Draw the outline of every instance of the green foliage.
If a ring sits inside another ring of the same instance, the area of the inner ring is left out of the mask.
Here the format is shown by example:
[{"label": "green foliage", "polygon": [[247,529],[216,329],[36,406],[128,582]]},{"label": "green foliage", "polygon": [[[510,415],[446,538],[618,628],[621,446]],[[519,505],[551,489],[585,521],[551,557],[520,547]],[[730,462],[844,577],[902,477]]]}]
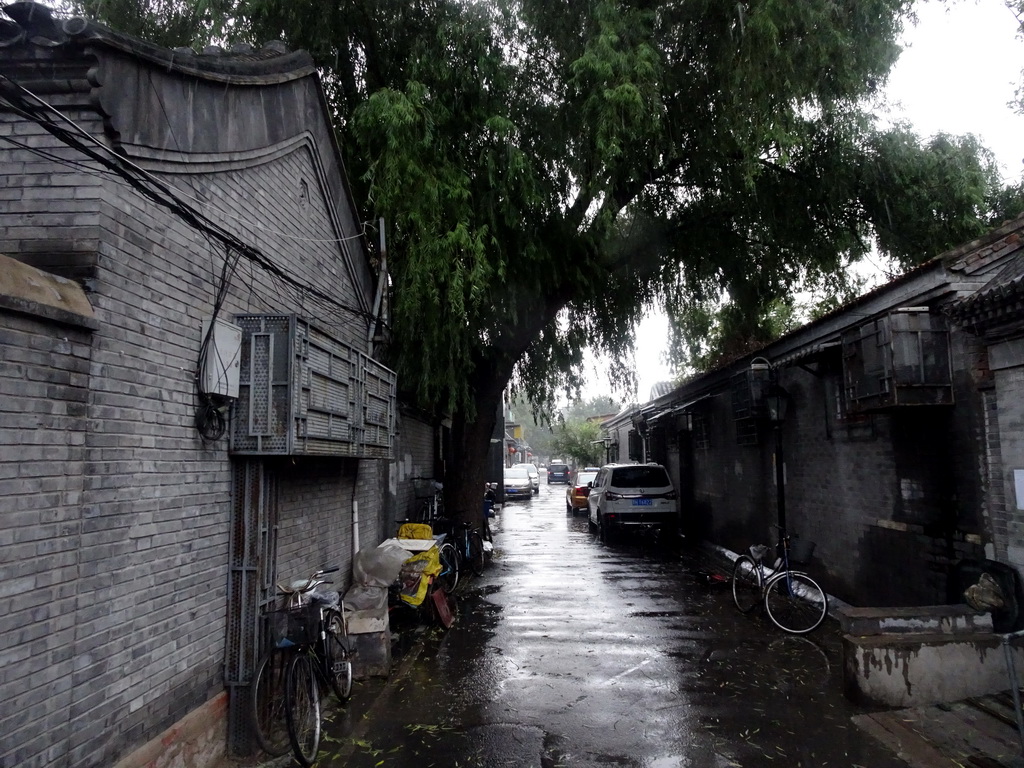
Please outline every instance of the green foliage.
[{"label": "green foliage", "polygon": [[592,466],[601,464],[605,448],[600,444],[601,436],[601,431],[599,422],[587,421],[583,419],[571,419],[563,422],[555,429],[554,438],[552,442],[552,453],[577,466]]},{"label": "green foliage", "polygon": [[235,7],[233,0],[193,0],[189,3],[178,0],[68,0],[60,2],[79,14],[112,22],[119,31],[165,47],[188,46],[202,47],[220,35],[224,29],[223,24]]},{"label": "green foliage", "polygon": [[544,411],[538,411],[522,396],[514,397],[509,405],[510,411],[522,428],[524,442],[529,445],[535,457],[561,456],[564,452],[559,441],[566,424],[584,421],[593,418],[618,413],[622,405],[612,397],[607,395],[594,397],[584,401],[574,401],[557,413],[552,410],[553,406]]},{"label": "green foliage", "polygon": [[622,403],[610,395],[603,395],[584,400],[571,402],[562,412],[563,418],[567,420],[578,419],[588,419],[616,414],[622,409]]},{"label": "green foliage", "polygon": [[[999,190],[990,156],[970,137],[921,140],[903,127],[880,131],[862,104],[884,79],[899,51],[897,40],[913,0],[744,0],[668,0],[553,3],[548,0],[371,0],[331,3],[295,0],[82,0],[85,8],[116,25],[168,44],[199,43],[203,37],[260,44],[274,38],[311,52],[322,74],[346,163],[366,220],[385,217],[394,287],[391,362],[422,405],[472,418],[477,405],[487,413],[509,381],[539,408],[550,407],[557,392],[579,393],[583,350],[589,345],[613,360],[629,360],[633,326],[647,305],[661,303],[675,320],[676,350],[692,365],[706,366],[785,332],[794,320],[794,294],[801,285],[834,286],[833,302],[852,283],[829,280],[877,246],[907,267],[975,235],[999,216],[1020,208],[1022,193]],[[622,388],[635,382],[635,372],[617,362],[612,380]]]}]

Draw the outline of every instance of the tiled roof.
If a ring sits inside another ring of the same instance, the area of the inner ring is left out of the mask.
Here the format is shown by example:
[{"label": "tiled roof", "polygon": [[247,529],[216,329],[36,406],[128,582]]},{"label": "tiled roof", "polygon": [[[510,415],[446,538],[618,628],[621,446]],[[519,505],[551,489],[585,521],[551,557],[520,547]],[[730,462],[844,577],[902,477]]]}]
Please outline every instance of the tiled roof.
[{"label": "tiled roof", "polygon": [[103,45],[123,51],[139,58],[159,63],[166,68],[213,79],[229,79],[235,83],[262,83],[286,81],[307,75],[314,71],[312,58],[304,51],[294,52],[278,41],[271,42],[258,49],[245,45],[235,45],[228,48],[210,46],[199,52],[186,48],[167,49],[112,30],[100,24],[80,17],[66,18],[57,16],[48,6],[25,0],[1,7],[8,19],[0,18],[0,49],[28,45],[49,49],[88,45]]},{"label": "tiled roof", "polygon": [[1005,265],[981,288],[971,295],[954,303],[949,309],[950,316],[960,323],[982,332],[994,326],[1024,322],[1024,244],[1017,242],[1016,251]]}]

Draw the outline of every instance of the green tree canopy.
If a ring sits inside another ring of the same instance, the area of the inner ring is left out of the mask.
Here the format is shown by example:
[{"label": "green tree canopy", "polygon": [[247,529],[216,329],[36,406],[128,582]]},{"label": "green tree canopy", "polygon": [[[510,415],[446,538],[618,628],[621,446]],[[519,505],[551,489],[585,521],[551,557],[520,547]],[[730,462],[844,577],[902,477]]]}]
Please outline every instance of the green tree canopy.
[{"label": "green tree canopy", "polygon": [[[724,294],[735,310],[727,328],[742,338],[754,338],[801,281],[831,274],[866,252],[873,237],[885,252],[910,263],[976,235],[985,227],[993,181],[991,159],[969,140],[946,138],[922,144],[906,129],[879,130],[861,104],[879,88],[899,52],[896,42],[913,0],[596,0],[565,4],[542,0],[195,0],[183,4],[194,31],[177,42],[280,39],[311,52],[322,72],[346,161],[367,219],[386,218],[394,289],[391,355],[403,385],[425,406],[450,412],[460,477],[450,484],[457,508],[474,509],[494,413],[510,379],[536,403],[550,402],[556,390],[579,391],[583,349],[589,344],[615,362],[627,360],[633,326],[648,303],[662,302],[673,315],[718,306]],[[84,7],[116,26],[146,31],[178,4],[165,0],[82,0]],[[634,373],[622,361],[612,365],[613,382],[632,383]]]},{"label": "green tree canopy", "polygon": [[566,425],[572,423],[617,413],[621,408],[621,404],[609,395],[592,397],[588,399],[574,401],[552,413],[548,411],[539,411],[532,407],[524,395],[519,395],[512,398],[508,408],[523,429],[523,439],[530,447],[535,458],[541,457],[548,458],[559,456],[565,453],[559,441]]},{"label": "green tree canopy", "polygon": [[561,423],[556,427],[552,444],[552,448],[555,454],[578,467],[599,465],[603,463],[604,447],[600,442],[602,434],[599,423],[580,419],[570,419]]}]

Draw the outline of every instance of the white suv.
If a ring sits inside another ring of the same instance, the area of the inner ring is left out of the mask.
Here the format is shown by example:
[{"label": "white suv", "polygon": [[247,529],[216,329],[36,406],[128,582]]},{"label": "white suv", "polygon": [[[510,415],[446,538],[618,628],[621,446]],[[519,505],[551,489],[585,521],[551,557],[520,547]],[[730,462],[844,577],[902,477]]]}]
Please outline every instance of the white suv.
[{"label": "white suv", "polygon": [[662,537],[668,540],[674,539],[679,525],[679,512],[676,492],[664,466],[653,464],[610,464],[602,467],[593,481],[588,499],[590,530],[599,530],[601,541],[611,541],[617,532],[628,529],[655,528],[667,535]]}]

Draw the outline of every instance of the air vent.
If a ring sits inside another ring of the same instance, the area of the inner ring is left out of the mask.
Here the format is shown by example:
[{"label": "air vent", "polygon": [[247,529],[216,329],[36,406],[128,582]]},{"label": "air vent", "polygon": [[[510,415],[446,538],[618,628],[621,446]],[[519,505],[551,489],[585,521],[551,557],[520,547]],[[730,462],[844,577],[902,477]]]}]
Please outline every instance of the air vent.
[{"label": "air vent", "polygon": [[309,455],[366,458],[393,458],[396,374],[362,352],[293,315],[236,315],[235,322],[243,331],[239,393],[232,415],[231,453],[261,455]]}]

